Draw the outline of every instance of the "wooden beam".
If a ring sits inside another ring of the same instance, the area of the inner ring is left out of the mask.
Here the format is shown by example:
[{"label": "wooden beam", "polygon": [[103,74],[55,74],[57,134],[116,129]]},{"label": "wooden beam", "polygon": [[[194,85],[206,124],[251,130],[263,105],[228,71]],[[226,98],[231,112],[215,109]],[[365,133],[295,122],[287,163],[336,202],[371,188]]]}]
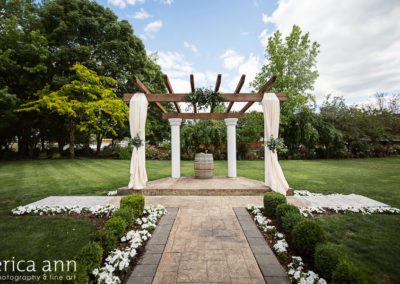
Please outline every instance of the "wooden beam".
[{"label": "wooden beam", "polygon": [[[170,94],[174,94],[172,86],[167,75],[165,73],[164,75],[164,81],[167,88]],[[176,102],[174,102],[175,107],[177,112],[180,113],[181,111],[178,103]]]},{"label": "wooden beam", "polygon": [[218,92],[221,84],[222,75],[220,74],[218,74],[215,86],[214,92]]},{"label": "wooden beam", "polygon": [[[137,87],[143,92],[147,95],[151,93],[150,92],[147,88],[141,81],[137,76],[134,76],[134,81]],[[159,110],[163,113],[167,113],[167,112],[163,106],[162,106],[160,102],[155,102],[156,105]]]},{"label": "wooden beam", "polygon": [[[235,94],[239,94],[241,89],[242,88],[245,81],[245,75],[244,73],[241,77],[235,90]],[[231,101],[228,106],[227,110],[225,111],[228,113],[230,112],[232,107],[234,103],[235,102]]]},{"label": "wooden beam", "polygon": [[[194,76],[193,74],[190,74],[190,78],[191,92],[194,93],[195,91]],[[197,113],[197,109],[196,105],[193,106],[194,110],[194,113]]]},{"label": "wooden beam", "polygon": [[[222,76],[221,74],[218,74],[214,90],[215,93],[218,92],[221,84],[221,80]],[[213,113],[215,108],[215,106],[213,103],[210,107],[210,113]]]},{"label": "wooden beam", "polygon": [[236,118],[241,118],[245,115],[242,113],[166,113],[162,115],[162,116],[164,120],[172,118],[191,119],[217,119]]},{"label": "wooden beam", "polygon": [[[241,93],[237,94],[233,93],[222,93],[222,95],[227,102],[259,102],[263,99],[263,94],[247,93]],[[152,94],[145,94],[149,102],[186,102],[185,97],[189,94],[185,93],[163,94],[156,94],[150,93]],[[287,100],[287,95],[282,93],[277,93],[276,95],[281,102]],[[129,103],[130,99],[134,94],[130,93],[126,93],[123,98],[126,103]]]},{"label": "wooden beam", "polygon": [[[276,79],[276,76],[274,75],[259,89],[258,94],[262,94],[262,95],[268,91],[272,86]],[[249,101],[240,111],[240,113],[244,113],[245,112],[252,106],[254,102]]]}]

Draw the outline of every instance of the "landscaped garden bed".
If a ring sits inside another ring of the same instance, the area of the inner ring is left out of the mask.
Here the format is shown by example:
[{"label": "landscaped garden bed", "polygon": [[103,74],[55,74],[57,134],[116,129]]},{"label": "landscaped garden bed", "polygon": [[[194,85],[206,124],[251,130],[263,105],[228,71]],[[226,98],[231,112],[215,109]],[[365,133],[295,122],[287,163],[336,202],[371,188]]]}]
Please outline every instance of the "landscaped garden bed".
[{"label": "landscaped garden bed", "polygon": [[[339,245],[326,241],[325,233],[321,226],[316,222],[312,220],[314,215],[324,214],[328,215],[342,213],[352,213],[371,214],[375,213],[384,214],[396,214],[400,213],[399,209],[388,207],[371,209],[367,208],[332,207],[324,208],[298,208],[293,205],[287,204],[286,197],[277,193],[272,192],[264,194],[264,207],[259,207],[251,205],[247,208],[259,228],[281,263],[285,267],[292,282],[297,283],[324,283],[328,282],[337,283],[368,283],[369,281],[364,272],[358,268],[349,258],[346,251]],[[298,190],[297,195],[317,195],[306,191],[300,192]]]},{"label": "landscaped garden bed", "polygon": [[[77,270],[73,278],[75,283],[120,283],[127,280],[135,265],[138,261],[143,253],[146,242],[150,239],[155,228],[160,218],[166,213],[166,209],[162,206],[144,206],[144,197],[141,195],[132,195],[121,198],[120,209],[110,205],[90,207],[70,206],[21,206],[12,210],[12,215],[58,215],[89,220],[96,225],[98,231],[91,242],[83,246],[75,258],[77,265]],[[74,274],[64,272],[57,276],[58,280],[66,279],[66,274]],[[48,275],[43,277],[51,278]]]}]

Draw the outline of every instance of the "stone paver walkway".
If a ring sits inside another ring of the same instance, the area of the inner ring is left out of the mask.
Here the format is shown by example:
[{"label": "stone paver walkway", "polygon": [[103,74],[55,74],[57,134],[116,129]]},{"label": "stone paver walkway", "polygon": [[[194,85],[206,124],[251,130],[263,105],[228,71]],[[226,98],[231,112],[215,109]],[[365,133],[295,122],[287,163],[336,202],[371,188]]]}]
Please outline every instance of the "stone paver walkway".
[{"label": "stone paver walkway", "polygon": [[146,204],[159,204],[169,207],[176,207],[180,208],[156,273],[153,283],[265,283],[264,279],[232,207],[242,207],[252,203],[260,204],[260,199],[251,196],[241,197],[237,196],[190,197],[178,196],[158,197],[146,197]]}]

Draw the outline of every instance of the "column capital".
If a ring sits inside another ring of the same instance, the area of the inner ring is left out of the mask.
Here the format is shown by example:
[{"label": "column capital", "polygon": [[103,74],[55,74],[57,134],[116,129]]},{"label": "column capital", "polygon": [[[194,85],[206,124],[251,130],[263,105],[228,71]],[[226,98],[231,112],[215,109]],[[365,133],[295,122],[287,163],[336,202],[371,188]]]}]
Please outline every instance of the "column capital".
[{"label": "column capital", "polygon": [[227,126],[236,126],[237,124],[238,118],[228,118],[224,119],[224,120]]},{"label": "column capital", "polygon": [[171,126],[180,126],[182,121],[182,119],[180,118],[171,118],[169,119],[168,119]]}]

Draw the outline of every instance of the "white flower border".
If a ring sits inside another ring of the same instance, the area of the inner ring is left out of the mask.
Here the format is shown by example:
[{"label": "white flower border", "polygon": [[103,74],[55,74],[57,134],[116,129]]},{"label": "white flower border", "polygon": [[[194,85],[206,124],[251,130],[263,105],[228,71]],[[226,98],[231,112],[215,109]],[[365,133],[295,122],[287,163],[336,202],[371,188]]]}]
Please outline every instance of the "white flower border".
[{"label": "white flower border", "polygon": [[[377,207],[359,206],[356,207],[352,206],[330,206],[326,207],[307,207],[299,208],[301,213],[305,217],[312,217],[315,215],[329,213],[338,213],[342,214],[355,213],[359,213],[367,215],[372,214],[400,214],[400,209],[388,206],[375,206]],[[321,196],[324,194],[316,193],[312,193],[306,190],[295,190],[294,193],[295,196]],[[331,194],[339,196],[343,194]]]},{"label": "white flower border", "polygon": [[[253,205],[249,205],[247,208],[248,211],[255,215],[254,220],[260,229],[265,232],[272,235],[275,243],[273,246],[273,248],[277,255],[284,256],[287,254],[288,244],[283,233],[278,232],[275,226],[269,225],[272,221],[263,215],[260,207]],[[292,256],[292,262],[288,266],[288,275],[291,280],[296,283],[307,284],[327,284],[326,280],[320,277],[314,272],[310,270],[306,272],[304,270],[304,265],[300,256]]]},{"label": "white flower border", "polygon": [[107,217],[111,216],[114,211],[118,209],[118,208],[111,204],[107,204],[107,205],[88,207],[74,205],[70,206],[59,206],[37,205],[32,205],[20,206],[11,210],[12,215],[46,215],[67,214],[82,214],[87,213],[91,214],[95,216],[103,217]]},{"label": "white flower border", "polygon": [[118,192],[119,191],[115,190],[113,191],[109,191],[107,194],[107,196],[116,196]]},{"label": "white flower border", "polygon": [[92,273],[96,278],[98,284],[117,284],[121,283],[121,279],[114,274],[117,272],[123,272],[127,270],[132,259],[136,256],[138,248],[144,245],[144,242],[148,240],[151,236],[150,232],[156,228],[158,219],[167,212],[164,206],[159,205],[155,206],[145,206],[143,214],[147,216],[134,220],[136,224],[140,225],[142,230],[132,230],[126,233],[121,239],[121,243],[129,243],[127,247],[122,250],[118,249],[113,250],[106,258],[103,267],[94,269]]}]

